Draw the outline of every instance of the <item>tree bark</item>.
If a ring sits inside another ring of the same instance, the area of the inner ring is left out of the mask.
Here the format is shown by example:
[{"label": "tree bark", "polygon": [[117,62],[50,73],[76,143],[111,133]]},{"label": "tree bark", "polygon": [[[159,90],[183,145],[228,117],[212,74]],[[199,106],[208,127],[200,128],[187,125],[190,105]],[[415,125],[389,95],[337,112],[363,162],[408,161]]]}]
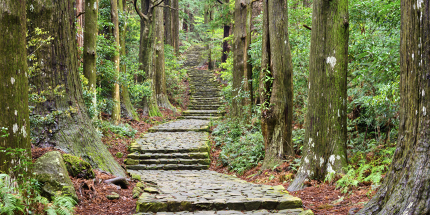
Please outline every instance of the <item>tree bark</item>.
[{"label": "tree bark", "polygon": [[37,50],[29,50],[30,52],[35,51],[37,62],[40,66],[40,72],[34,75],[30,82],[38,93],[46,98],[46,101],[38,103],[32,104],[35,108],[32,114],[41,118],[53,118],[53,121],[48,121],[43,124],[32,129],[35,134],[37,145],[52,145],[66,152],[82,158],[89,162],[94,168],[98,168],[112,173],[118,176],[126,176],[120,165],[116,162],[101,140],[91,122],[87,114],[87,110],[83,101],[81,85],[78,72],[75,17],[73,9],[74,4],[74,0],[61,1],[47,0],[29,0],[28,5],[27,15],[30,22],[28,25],[29,35],[32,35],[36,27],[49,32],[49,36],[53,37],[51,44],[42,47]]},{"label": "tree bark", "polygon": [[230,51],[228,41],[224,40],[230,35],[230,24],[225,24],[223,30],[224,28],[223,39],[224,39],[223,44],[222,55],[221,62],[224,63],[225,63],[228,57],[228,52]]},{"label": "tree bark", "polygon": [[[131,119],[135,119],[133,120],[139,121],[139,117],[136,111],[131,102],[128,89],[128,85],[125,85],[125,83],[122,83],[121,86],[121,98],[120,98],[122,106],[123,114],[126,118]],[[120,55],[121,53],[120,59],[125,59],[126,57],[126,33],[127,25],[126,21],[123,26],[120,26],[119,30],[121,31],[119,32],[120,38]],[[118,10],[125,14],[125,0],[118,0]],[[123,61],[120,65],[120,69],[121,73],[125,74],[127,71],[127,69],[126,65]]]},{"label": "tree bark", "polygon": [[86,0],[85,8],[85,12],[84,37],[84,44],[83,63],[83,71],[84,75],[88,80],[88,84],[89,90],[92,95],[92,108],[94,112],[94,117],[98,116],[96,83],[97,81],[96,57],[97,57],[96,49],[98,29],[97,23],[98,19],[98,0]]},{"label": "tree bark", "polygon": [[114,81],[115,81],[112,93],[112,97],[114,105],[113,104],[112,115],[111,117],[114,124],[118,124],[121,118],[120,93],[119,77],[120,75],[120,50],[119,27],[118,8],[118,4],[117,0],[111,0],[111,18],[113,25],[113,32],[113,37],[115,42],[115,46],[116,50],[112,60],[114,62],[115,68],[115,74]]},{"label": "tree bark", "polygon": [[358,214],[430,214],[430,173],[429,156],[430,146],[428,142],[430,135],[430,115],[426,112],[430,107],[430,101],[429,97],[430,87],[429,79],[430,69],[430,14],[430,0],[421,1],[401,0],[401,6],[400,63],[401,72],[400,85],[400,120],[397,146],[390,169],[377,193],[365,206]]},{"label": "tree bark", "polygon": [[212,59],[212,53],[211,48],[212,50],[212,46],[211,44],[212,40],[211,36],[213,36],[208,32],[210,32],[210,28],[209,25],[211,20],[212,22],[212,5],[206,4],[204,10],[204,22],[207,27],[207,33],[209,33],[208,38],[206,42],[207,43],[206,48],[208,51],[208,68],[209,70],[213,70],[214,68],[214,62]]},{"label": "tree bark", "polygon": [[172,6],[177,10],[172,10],[172,19],[171,17],[172,25],[172,35],[173,45],[175,52],[176,56],[179,57],[179,34],[179,25],[180,27],[179,18],[179,0],[171,0],[172,2]]},{"label": "tree bark", "polygon": [[[31,159],[30,140],[30,129],[28,103],[28,92],[26,38],[26,0],[7,0],[0,3],[0,40],[0,98],[2,101],[0,104],[0,147],[27,150],[28,155]],[[22,163],[18,160],[14,160],[2,150],[0,150],[0,172],[11,174],[11,169],[16,165]],[[7,137],[3,137],[2,128],[6,128]]]},{"label": "tree bark", "polygon": [[154,10],[150,10],[152,4],[150,0],[141,0],[142,13],[146,15],[147,19],[141,17],[141,32],[140,39],[139,62],[140,64],[139,69],[144,71],[146,76],[144,81],[149,82],[151,89],[151,95],[142,99],[142,105],[144,113],[146,113],[150,116],[160,116],[162,115],[157,104],[155,82],[155,74],[153,64],[154,42],[154,23],[153,25]]},{"label": "tree bark", "polygon": [[245,54],[244,50],[246,49],[246,26],[247,4],[249,0],[236,0],[235,3],[234,18],[235,22],[233,28],[233,33],[234,37],[233,44],[233,80],[232,86],[233,90],[232,94],[233,100],[232,104],[231,117],[233,118],[237,118],[241,116],[241,107],[245,105],[244,100],[239,93],[243,88],[242,83],[244,80],[244,76],[246,73],[246,69]]},{"label": "tree bark", "polygon": [[158,106],[161,107],[172,110],[172,111],[176,112],[175,108],[168,99],[167,94],[165,71],[164,43],[164,38],[163,15],[163,7],[155,7],[154,10],[153,26],[154,30],[154,40],[152,41],[154,44],[154,53],[153,57],[154,67],[153,69],[155,73],[155,90],[157,101]]},{"label": "tree bark", "polygon": [[305,141],[302,157],[302,162],[295,179],[288,189],[292,191],[303,189],[305,180],[309,179],[324,180],[328,174],[342,173],[347,164],[346,144],[347,138],[347,81],[348,47],[349,28],[348,19],[348,0],[334,0],[330,1],[320,0],[315,0],[313,4],[313,14],[311,44],[310,54],[309,79],[309,88],[308,107],[305,124]]},{"label": "tree bark", "polygon": [[291,155],[294,153],[292,141],[292,124],[293,102],[293,70],[291,53],[289,45],[288,30],[288,5],[286,0],[263,0],[263,38],[262,67],[260,87],[264,89],[261,98],[263,107],[262,114],[262,131],[265,143],[265,157],[263,163],[263,168],[269,168],[281,162],[284,155]]},{"label": "tree bark", "polygon": [[169,8],[172,4],[171,0],[164,0],[164,2],[165,6],[169,6],[164,8],[164,34],[165,44],[167,44],[173,46],[172,29],[173,24],[172,23],[172,12],[170,8]]}]

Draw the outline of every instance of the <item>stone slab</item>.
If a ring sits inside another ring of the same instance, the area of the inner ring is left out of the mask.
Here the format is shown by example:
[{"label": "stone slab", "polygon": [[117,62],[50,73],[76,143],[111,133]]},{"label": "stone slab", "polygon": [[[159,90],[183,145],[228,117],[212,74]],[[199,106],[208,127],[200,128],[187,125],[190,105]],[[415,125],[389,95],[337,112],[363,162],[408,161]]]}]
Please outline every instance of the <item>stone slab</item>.
[{"label": "stone slab", "polygon": [[166,123],[156,126],[153,127],[148,130],[150,132],[181,132],[194,131],[199,132],[204,131],[208,131],[208,126],[209,122],[208,120],[192,119],[181,119],[183,120],[178,120]]},{"label": "stone slab", "polygon": [[246,182],[236,177],[207,170],[195,171],[154,171],[150,170],[144,171],[127,170],[131,175],[140,175],[142,181],[156,183],[161,194],[150,194],[144,193],[139,199],[137,203],[138,212],[156,212],[167,211],[172,212],[183,211],[186,207],[189,211],[202,210],[253,210],[257,209],[280,210],[301,208],[303,202],[299,199],[290,195],[283,189],[266,185],[258,185]]}]

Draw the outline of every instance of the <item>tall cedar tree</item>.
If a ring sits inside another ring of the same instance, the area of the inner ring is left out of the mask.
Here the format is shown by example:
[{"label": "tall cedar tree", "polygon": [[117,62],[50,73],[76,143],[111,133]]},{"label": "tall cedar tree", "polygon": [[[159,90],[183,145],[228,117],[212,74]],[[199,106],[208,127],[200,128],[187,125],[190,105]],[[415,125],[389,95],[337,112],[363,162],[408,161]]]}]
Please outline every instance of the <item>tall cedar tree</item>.
[{"label": "tall cedar tree", "polygon": [[[0,98],[2,102],[0,104],[0,147],[7,148],[17,148],[26,149],[30,156],[30,131],[28,101],[28,91],[26,43],[26,0],[7,0],[0,3],[0,40]],[[5,155],[5,151],[0,150],[0,172],[6,173],[10,173],[10,169],[20,162],[17,160],[13,161],[9,156]],[[2,128],[7,128],[6,135],[2,132]]]},{"label": "tall cedar tree", "polygon": [[[86,0],[85,6],[84,23],[84,36],[83,67],[83,71],[84,75],[88,80],[88,85],[90,92],[92,95],[92,106],[91,108],[95,111],[97,111],[97,97],[96,86],[97,80],[96,59],[97,55],[96,50],[97,39],[98,29],[97,23],[98,17],[98,0]],[[95,116],[97,116],[97,112],[95,112]]]},{"label": "tall cedar tree", "polygon": [[400,63],[401,74],[400,83],[400,120],[397,146],[390,169],[377,193],[358,214],[430,214],[430,166],[429,162],[430,156],[430,146],[429,142],[430,136],[430,114],[426,113],[430,106],[430,84],[429,80],[430,68],[430,0],[424,0],[418,1],[412,0],[401,0],[401,18]]},{"label": "tall cedar tree", "polygon": [[164,44],[164,8],[159,5],[154,4],[154,17],[153,21],[154,27],[153,26],[154,32],[154,54],[152,55],[154,64],[153,63],[154,68],[153,69],[155,73],[155,86],[156,92],[155,90],[157,102],[159,107],[161,107],[172,110],[172,111],[176,112],[175,108],[168,99],[167,94],[166,80],[165,67]]},{"label": "tall cedar tree", "polygon": [[119,83],[120,69],[120,53],[119,26],[118,1],[116,0],[111,0],[111,20],[113,24],[112,35],[114,39],[115,43],[115,53],[112,60],[114,63],[114,70],[115,68],[114,77],[115,81],[112,92],[112,96],[114,104],[112,108],[112,121],[116,124],[118,124],[120,120],[121,116],[120,99],[120,87]]},{"label": "tall cedar tree", "polygon": [[[121,103],[121,109],[124,110],[123,115],[129,119],[133,119],[139,121],[139,117],[136,111],[131,102],[128,87],[128,85],[122,84],[121,85],[121,93],[120,91],[121,99],[120,97]],[[126,57],[126,36],[127,22],[124,22],[122,26],[121,25],[119,29],[120,41],[120,57],[121,61],[120,66],[120,72],[124,74],[127,72],[127,68],[125,63],[124,60]],[[119,13],[121,13],[125,14],[126,8],[126,1],[124,0],[118,0],[118,7]]]},{"label": "tall cedar tree", "polygon": [[139,50],[139,69],[145,71],[145,76],[143,81],[149,82],[150,86],[152,92],[151,95],[143,98],[142,103],[143,111],[150,116],[162,116],[158,106],[156,97],[155,80],[155,72],[153,68],[154,41],[154,25],[153,21],[154,13],[154,7],[152,0],[141,0],[141,4],[142,10],[137,7],[137,0],[134,0],[134,6],[136,11],[141,19],[140,49]]},{"label": "tall cedar tree", "polygon": [[48,36],[53,38],[51,44],[43,46],[36,50],[27,50],[31,53],[34,52],[40,70],[30,79],[30,83],[34,86],[35,92],[39,92],[47,100],[33,104],[34,108],[32,113],[35,118],[38,114],[43,118],[53,118],[53,121],[44,122],[44,125],[34,128],[37,145],[52,145],[68,153],[81,157],[89,162],[94,168],[98,168],[112,173],[118,176],[126,176],[120,165],[116,162],[101,140],[92,124],[82,97],[82,87],[78,71],[76,32],[75,20],[76,16],[73,9],[75,4],[75,0],[66,0],[62,1],[52,0],[29,0],[27,3],[27,16],[30,21],[28,24],[29,35],[33,36],[36,27],[48,32]]},{"label": "tall cedar tree", "polygon": [[[248,47],[246,43],[249,29],[246,28],[251,26],[247,24],[247,18],[248,12],[247,8],[250,7],[252,8],[251,0],[237,0],[235,3],[235,8],[234,19],[235,21],[233,29],[234,33],[233,48],[233,84],[232,82],[233,92],[232,94],[233,98],[231,116],[235,118],[241,116],[242,109],[241,111],[242,106],[251,104],[251,98],[250,98],[252,86],[252,70],[249,72],[249,68],[247,59],[248,55],[247,54]],[[246,94],[247,94],[245,98],[241,98],[240,92]]]},{"label": "tall cedar tree", "polygon": [[299,190],[304,188],[304,181],[308,179],[324,180],[328,174],[340,173],[347,164],[346,150],[347,130],[347,77],[349,28],[348,19],[348,0],[334,0],[330,1],[322,0],[315,0],[313,3],[313,14],[311,40],[309,75],[309,89],[308,106],[305,124],[305,138],[301,165],[293,183],[287,188],[291,191]]},{"label": "tall cedar tree", "polygon": [[179,15],[179,0],[171,0],[172,4],[171,4],[174,9],[171,12],[172,16],[171,20],[172,24],[172,39],[173,45],[172,45],[174,48],[176,56],[180,57],[179,56]]},{"label": "tall cedar tree", "polygon": [[262,60],[262,66],[260,88],[263,88],[261,96],[262,106],[262,132],[264,137],[265,147],[265,157],[263,163],[263,168],[269,168],[280,163],[284,155],[293,155],[292,132],[293,90],[293,67],[288,35],[288,5],[287,0],[263,0],[263,19]]}]

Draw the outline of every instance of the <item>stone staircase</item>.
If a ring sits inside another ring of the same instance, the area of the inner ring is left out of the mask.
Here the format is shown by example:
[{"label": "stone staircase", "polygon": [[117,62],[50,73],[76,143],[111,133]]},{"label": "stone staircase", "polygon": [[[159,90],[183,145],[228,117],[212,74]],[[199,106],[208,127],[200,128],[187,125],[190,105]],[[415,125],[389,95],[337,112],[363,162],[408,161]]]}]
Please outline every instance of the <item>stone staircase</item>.
[{"label": "stone staircase", "polygon": [[219,107],[223,104],[221,98],[220,94],[220,90],[218,84],[215,80],[215,77],[212,71],[204,70],[200,70],[194,69],[189,71],[191,95],[189,110],[183,111],[183,119],[214,119],[218,118],[225,113],[218,111]]},{"label": "stone staircase", "polygon": [[144,183],[138,183],[133,191],[134,196],[136,191],[138,197],[136,211],[138,215],[195,214],[222,214],[226,215],[243,214],[289,214],[296,215],[303,212],[301,200],[288,194],[282,185],[277,186],[261,185],[252,184],[233,176],[223,174],[208,170],[211,162],[210,157],[209,127],[210,119],[221,117],[224,113],[218,110],[222,104],[218,86],[211,71],[195,69],[201,61],[199,55],[203,48],[195,47],[189,51],[186,66],[190,67],[189,72],[191,93],[192,99],[188,110],[183,112],[183,118],[178,120],[152,127],[144,136],[130,145],[130,153],[125,160],[127,171],[133,178],[138,179]]}]

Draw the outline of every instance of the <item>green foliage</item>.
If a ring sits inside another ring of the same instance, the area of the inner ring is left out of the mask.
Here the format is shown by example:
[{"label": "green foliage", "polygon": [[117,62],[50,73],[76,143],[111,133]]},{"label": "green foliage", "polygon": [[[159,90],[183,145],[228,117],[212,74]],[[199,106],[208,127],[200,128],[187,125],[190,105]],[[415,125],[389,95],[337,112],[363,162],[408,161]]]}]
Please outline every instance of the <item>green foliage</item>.
[{"label": "green foliage", "polygon": [[183,102],[185,99],[185,92],[187,88],[184,82],[188,79],[187,75],[187,71],[185,69],[181,69],[182,64],[175,55],[173,47],[167,44],[165,46],[165,62],[166,84],[169,101],[174,105],[184,106]]},{"label": "green foliage", "polygon": [[10,134],[7,133],[8,129],[9,128],[1,127],[0,128],[0,138],[4,138],[8,136]]},{"label": "green foliage", "polygon": [[128,124],[123,124],[115,125],[108,121],[101,121],[100,126],[101,129],[103,133],[110,131],[122,137],[126,137],[124,136],[130,137],[134,137],[134,136],[137,132],[138,131],[134,129]]},{"label": "green foliage", "polygon": [[222,150],[219,157],[221,162],[224,166],[228,166],[229,170],[237,172],[238,174],[242,174],[246,171],[258,165],[263,160],[265,152],[264,147],[264,141],[259,126],[246,125],[231,121],[225,121],[223,122],[216,122],[217,126],[213,132],[215,143],[217,147],[221,147]]},{"label": "green foliage", "polygon": [[357,152],[351,159],[352,164],[349,165],[347,169],[347,173],[340,179],[336,182],[336,187],[341,189],[344,194],[353,186],[358,186],[359,183],[371,183],[373,189],[379,186],[383,177],[386,173],[392,160],[393,155],[395,151],[396,147],[382,148],[379,146],[372,149],[372,152],[367,153],[363,152]]}]

